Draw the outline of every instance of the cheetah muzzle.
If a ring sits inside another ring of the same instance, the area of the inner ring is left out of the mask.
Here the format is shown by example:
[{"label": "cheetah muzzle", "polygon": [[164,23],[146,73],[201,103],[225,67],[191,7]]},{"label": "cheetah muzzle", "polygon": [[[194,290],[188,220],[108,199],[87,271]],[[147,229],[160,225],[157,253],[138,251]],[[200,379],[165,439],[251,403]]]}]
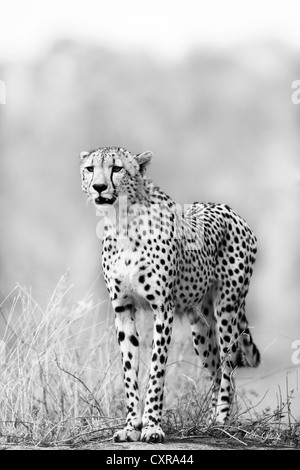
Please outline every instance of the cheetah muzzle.
[{"label": "cheetah muzzle", "polygon": [[[106,212],[102,248],[102,266],[104,278],[115,314],[116,331],[122,359],[126,397],[127,414],[125,427],[115,434],[116,441],[143,440],[147,442],[163,442],[164,436],[161,426],[165,373],[174,315],[188,316],[191,326],[194,348],[213,381],[213,392],[211,404],[211,420],[222,424],[228,419],[234,391],[232,372],[238,366],[256,367],[260,361],[260,354],[252,339],[245,313],[245,303],[257,251],[256,238],[248,224],[227,205],[210,203],[195,203],[184,213],[175,202],[155,185],[145,174],[152,157],[151,152],[134,155],[122,148],[107,147],[80,154],[81,160],[80,168],[82,188],[96,207],[109,204],[114,209]],[[154,315],[152,352],[148,387],[142,414],[138,382],[139,356],[139,337],[136,327],[136,316],[141,305]]]}]

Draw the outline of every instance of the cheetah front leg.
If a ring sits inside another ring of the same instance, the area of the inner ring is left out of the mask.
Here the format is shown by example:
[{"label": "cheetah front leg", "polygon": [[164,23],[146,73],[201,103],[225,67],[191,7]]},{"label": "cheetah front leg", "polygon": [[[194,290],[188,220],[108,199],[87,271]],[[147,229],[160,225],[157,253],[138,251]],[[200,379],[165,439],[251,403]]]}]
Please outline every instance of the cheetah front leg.
[{"label": "cheetah front leg", "polygon": [[156,312],[154,318],[154,330],[152,346],[152,353],[150,371],[149,383],[146,397],[145,406],[142,422],[143,422],[142,436],[142,440],[148,442],[163,442],[164,438],[164,433],[161,428],[161,422],[163,403],[163,398],[166,364],[168,356],[168,350],[171,339],[174,307],[170,304],[164,304]]},{"label": "cheetah front leg", "polygon": [[118,442],[123,441],[136,441],[140,440],[142,424],[139,399],[138,376],[139,354],[139,343],[135,320],[135,309],[132,304],[122,305],[113,303],[115,314],[115,320],[118,342],[120,347],[122,360],[126,398],[127,414],[125,427],[121,430],[116,432],[113,439]]}]

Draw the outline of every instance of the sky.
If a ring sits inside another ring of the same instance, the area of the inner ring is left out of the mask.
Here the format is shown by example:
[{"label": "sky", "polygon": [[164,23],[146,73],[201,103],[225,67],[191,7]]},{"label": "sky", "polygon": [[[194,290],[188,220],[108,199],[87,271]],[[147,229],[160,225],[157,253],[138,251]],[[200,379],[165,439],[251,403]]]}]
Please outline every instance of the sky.
[{"label": "sky", "polygon": [[4,58],[10,60],[30,58],[40,53],[45,47],[49,47],[54,40],[61,37],[79,39],[114,48],[133,49],[149,52],[162,57],[178,58],[194,48],[203,46],[226,47],[239,42],[266,39],[276,39],[283,40],[297,47],[300,47],[300,0],[166,0],[10,0],[1,0],[0,13],[0,60]]}]

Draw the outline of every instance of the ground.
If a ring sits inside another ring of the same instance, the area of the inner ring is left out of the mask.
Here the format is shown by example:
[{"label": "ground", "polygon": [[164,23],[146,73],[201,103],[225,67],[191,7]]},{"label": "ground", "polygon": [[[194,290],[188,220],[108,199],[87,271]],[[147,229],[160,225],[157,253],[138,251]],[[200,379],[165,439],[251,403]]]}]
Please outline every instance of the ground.
[{"label": "ground", "polygon": [[91,440],[87,443],[69,446],[58,446],[40,447],[11,444],[7,444],[0,446],[0,450],[102,450],[115,452],[124,451],[161,451],[162,454],[168,451],[189,451],[189,452],[201,450],[282,450],[295,449],[297,447],[268,445],[259,443],[240,441],[229,438],[220,438],[202,437],[186,438],[170,437],[162,444],[158,443],[154,444],[149,444],[142,442],[122,442],[116,443],[111,439],[103,441],[97,440]]}]

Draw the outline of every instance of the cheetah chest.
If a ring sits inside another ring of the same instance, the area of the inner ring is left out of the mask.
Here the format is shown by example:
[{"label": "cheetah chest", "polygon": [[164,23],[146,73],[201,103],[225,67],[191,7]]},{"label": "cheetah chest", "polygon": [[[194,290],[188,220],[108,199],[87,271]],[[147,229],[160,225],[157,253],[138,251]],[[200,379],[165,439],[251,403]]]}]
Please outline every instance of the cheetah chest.
[{"label": "cheetah chest", "polygon": [[134,242],[127,240],[123,240],[115,243],[113,248],[103,246],[102,264],[104,277],[109,293],[112,298],[129,297],[133,298],[140,303],[144,304],[147,297],[157,290],[156,287],[160,277],[153,266],[153,256],[147,256],[147,250],[142,246],[137,248]]}]

